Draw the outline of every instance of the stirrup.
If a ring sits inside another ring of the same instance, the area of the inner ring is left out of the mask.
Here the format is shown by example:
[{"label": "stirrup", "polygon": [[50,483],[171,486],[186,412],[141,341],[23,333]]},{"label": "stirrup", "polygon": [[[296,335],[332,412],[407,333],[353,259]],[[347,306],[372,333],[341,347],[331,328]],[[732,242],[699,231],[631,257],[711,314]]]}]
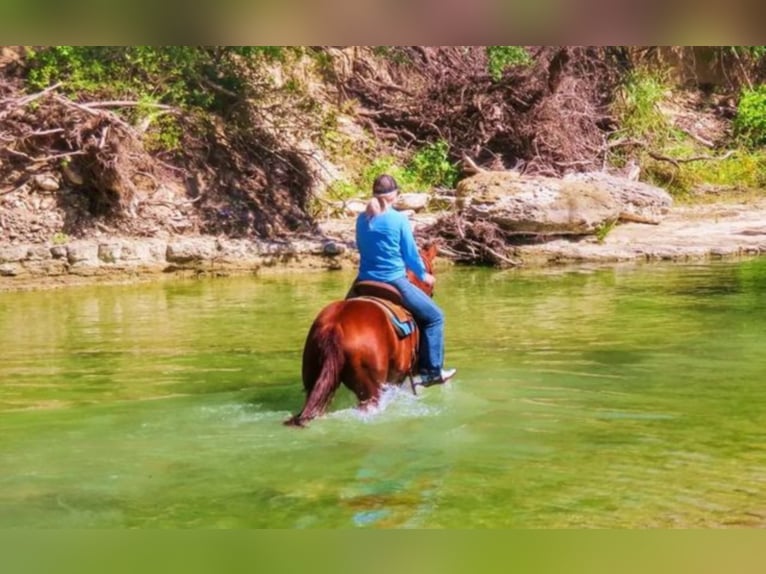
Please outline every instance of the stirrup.
[{"label": "stirrup", "polygon": [[453,369],[441,369],[440,372],[430,373],[424,373],[420,375],[418,384],[425,387],[432,386],[438,384],[443,384],[453,377],[456,373],[456,369],[452,368]]}]

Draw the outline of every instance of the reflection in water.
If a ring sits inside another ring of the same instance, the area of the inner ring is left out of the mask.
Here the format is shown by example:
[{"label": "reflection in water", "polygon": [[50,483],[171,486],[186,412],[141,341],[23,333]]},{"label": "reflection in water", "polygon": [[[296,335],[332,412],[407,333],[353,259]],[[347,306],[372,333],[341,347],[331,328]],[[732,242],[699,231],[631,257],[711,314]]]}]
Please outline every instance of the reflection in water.
[{"label": "reflection in water", "polygon": [[459,268],[440,273],[437,298],[447,313],[447,361],[460,369],[454,382],[412,395],[407,387],[388,389],[377,412],[359,413],[349,392],[339,391],[329,415],[301,431],[280,425],[301,404],[300,357],[307,328],[323,304],[344,294],[351,277],[343,273],[71,289],[51,292],[0,294],[0,412],[0,527],[357,527],[709,527],[766,525],[766,508],[761,497],[766,481],[766,442],[761,424],[765,407],[766,260],[737,263],[505,272]]}]

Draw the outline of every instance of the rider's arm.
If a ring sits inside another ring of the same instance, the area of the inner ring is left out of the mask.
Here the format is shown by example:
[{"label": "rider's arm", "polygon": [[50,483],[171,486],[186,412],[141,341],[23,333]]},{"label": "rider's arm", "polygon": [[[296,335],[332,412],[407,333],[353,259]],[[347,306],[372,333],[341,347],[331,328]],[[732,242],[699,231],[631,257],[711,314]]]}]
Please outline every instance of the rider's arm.
[{"label": "rider's arm", "polygon": [[400,243],[405,266],[410,270],[422,281],[426,279],[427,271],[423,263],[416,244],[409,221],[406,217],[402,217],[401,234],[401,239]]}]

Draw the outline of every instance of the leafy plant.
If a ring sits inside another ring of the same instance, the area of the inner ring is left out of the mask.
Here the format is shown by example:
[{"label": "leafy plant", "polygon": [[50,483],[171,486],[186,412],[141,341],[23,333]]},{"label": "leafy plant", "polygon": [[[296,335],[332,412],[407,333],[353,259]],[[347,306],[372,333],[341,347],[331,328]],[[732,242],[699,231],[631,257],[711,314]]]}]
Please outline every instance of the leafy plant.
[{"label": "leafy plant", "polygon": [[[766,184],[766,152],[761,149],[751,150],[743,147],[732,150],[720,159],[700,160],[680,163],[676,166],[669,162],[659,160],[646,156],[642,162],[643,171],[648,182],[665,188],[677,197],[682,197],[691,193],[703,186],[709,186],[736,191],[763,188]],[[662,153],[669,157],[681,160],[708,155],[710,150],[700,148],[695,142],[688,139],[672,142],[663,149]]]},{"label": "leafy plant", "polygon": [[183,135],[182,129],[178,122],[176,116],[155,114],[148,118],[152,120],[149,128],[146,133],[145,142],[147,150],[152,151],[176,151],[180,149]]},{"label": "leafy plant", "polygon": [[641,138],[663,145],[671,136],[670,125],[660,110],[659,105],[665,97],[667,90],[666,83],[658,73],[651,73],[645,70],[639,70],[630,74],[619,90],[613,106],[613,112],[621,128],[618,134],[630,137]]},{"label": "leafy plant", "polygon": [[51,242],[55,245],[63,245],[69,242],[70,239],[68,235],[62,232],[56,232],[51,239]]},{"label": "leafy plant", "polygon": [[598,225],[595,231],[595,236],[599,244],[603,244],[608,234],[614,229],[617,224],[617,220],[607,220]]},{"label": "leafy plant", "polygon": [[740,98],[734,123],[736,132],[741,141],[748,147],[753,148],[766,144],[766,85],[760,85],[754,88],[744,90]]},{"label": "leafy plant", "polygon": [[142,46],[52,46],[28,50],[29,67],[26,79],[32,89],[41,89],[59,81],[64,82],[64,89],[72,93],[84,92],[96,96],[141,99],[178,106],[195,106],[210,110],[221,107],[232,94],[240,93],[244,86],[243,66],[257,67],[261,62],[283,59],[287,48],[268,46],[219,47],[169,46],[164,47]]},{"label": "leafy plant", "polygon": [[487,46],[486,51],[488,62],[488,70],[491,76],[494,81],[499,81],[507,69],[516,66],[526,66],[532,63],[532,59],[526,49],[520,46]]},{"label": "leafy plant", "polygon": [[404,171],[408,180],[418,184],[422,187],[432,187],[440,185],[447,187],[454,187],[459,174],[457,167],[449,161],[447,141],[439,140],[424,147],[415,154]]}]

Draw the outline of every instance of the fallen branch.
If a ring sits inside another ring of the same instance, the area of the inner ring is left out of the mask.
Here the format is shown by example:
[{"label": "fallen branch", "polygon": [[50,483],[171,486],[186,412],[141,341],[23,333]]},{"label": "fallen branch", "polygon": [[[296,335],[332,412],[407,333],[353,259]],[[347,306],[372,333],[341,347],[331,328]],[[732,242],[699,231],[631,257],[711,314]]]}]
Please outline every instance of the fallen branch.
[{"label": "fallen branch", "polygon": [[107,116],[130,132],[134,129],[126,122],[113,113],[88,106],[89,105],[80,104],[62,96],[54,95],[55,100],[63,105],[77,109],[91,115],[98,117]]},{"label": "fallen branch", "polygon": [[660,161],[664,161],[672,164],[676,169],[680,169],[680,165],[678,161],[674,158],[667,156],[651,151],[647,151],[648,155],[654,159]]},{"label": "fallen branch", "polygon": [[735,150],[730,150],[721,156],[701,155],[685,158],[674,158],[651,151],[647,151],[649,156],[656,160],[668,162],[675,166],[678,169],[680,169],[680,164],[686,163],[690,163],[698,161],[722,161],[732,156],[735,152]]},{"label": "fallen branch", "polygon": [[12,107],[24,106],[40,98],[45,96],[51,92],[57,89],[62,85],[62,82],[57,82],[57,83],[37,93],[31,95],[16,99],[9,99],[3,100],[0,104],[4,104],[11,103],[16,104]]},{"label": "fallen branch", "polygon": [[88,108],[93,108],[97,109],[99,108],[122,107],[143,107],[159,109],[163,110],[180,112],[179,109],[169,105],[136,101],[128,100],[116,100],[112,101],[90,102],[82,105]]},{"label": "fallen branch", "polygon": [[78,156],[83,155],[87,155],[85,151],[79,150],[76,151],[68,152],[51,155],[40,158],[33,158],[33,161],[38,162],[45,162],[66,157]]},{"label": "fallen branch", "polygon": [[34,163],[40,163],[62,158],[81,155],[86,155],[86,152],[80,150],[50,155],[39,158],[31,156],[25,153],[7,147],[3,150],[15,156],[20,157]]},{"label": "fallen branch", "polygon": [[24,135],[24,137],[37,137],[51,135],[65,132],[64,128],[54,128],[54,129],[35,131]]},{"label": "fallen branch", "polygon": [[4,151],[18,157],[21,157],[28,160],[33,161],[35,159],[25,153],[14,150],[9,147],[5,147]]},{"label": "fallen branch", "polygon": [[467,173],[473,174],[482,173],[486,171],[485,169],[477,165],[471,158],[464,154],[462,158],[463,162],[467,165],[464,169]]},{"label": "fallen branch", "polygon": [[506,263],[511,266],[519,266],[520,262],[516,260],[509,259],[509,258],[495,251],[485,244],[482,248],[498,259]]}]

